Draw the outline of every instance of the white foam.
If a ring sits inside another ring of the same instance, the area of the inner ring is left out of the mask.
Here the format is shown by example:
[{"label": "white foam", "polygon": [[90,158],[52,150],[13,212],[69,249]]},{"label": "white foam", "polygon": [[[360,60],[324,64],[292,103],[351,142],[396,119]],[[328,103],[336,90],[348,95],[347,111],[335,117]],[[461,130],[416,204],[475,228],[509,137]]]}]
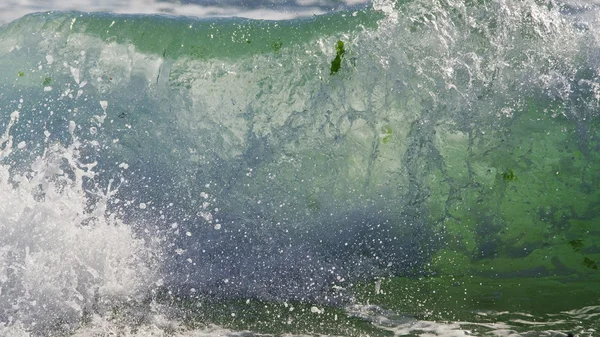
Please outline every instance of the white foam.
[{"label": "white foam", "polygon": [[143,239],[136,237],[132,229],[107,209],[107,204],[116,191],[109,186],[91,186],[84,182],[94,177],[95,162],[84,163],[80,161],[79,154],[81,143],[74,134],[76,123],[70,122],[69,129],[73,139],[68,147],[57,144],[49,145],[42,156],[33,162],[28,169],[19,171],[7,164],[13,150],[10,130],[18,120],[19,112],[14,112],[7,129],[0,138],[0,323],[0,336],[26,336],[26,331],[42,331],[50,326],[59,326],[63,329],[70,329],[77,326],[84,314],[94,312],[101,314],[110,309],[115,303],[130,301],[142,295],[154,281],[155,273],[148,260],[153,248],[149,247]]},{"label": "white foam", "polygon": [[212,325],[206,327],[195,329],[187,329],[183,327],[178,323],[168,319],[161,315],[156,315],[151,318],[151,323],[135,327],[127,326],[123,326],[107,320],[100,318],[94,321],[94,325],[76,332],[72,337],[118,336],[139,337],[161,337],[165,336],[188,337],[196,337],[200,336],[204,337],[245,336],[254,336],[258,335],[245,331],[238,332]]}]

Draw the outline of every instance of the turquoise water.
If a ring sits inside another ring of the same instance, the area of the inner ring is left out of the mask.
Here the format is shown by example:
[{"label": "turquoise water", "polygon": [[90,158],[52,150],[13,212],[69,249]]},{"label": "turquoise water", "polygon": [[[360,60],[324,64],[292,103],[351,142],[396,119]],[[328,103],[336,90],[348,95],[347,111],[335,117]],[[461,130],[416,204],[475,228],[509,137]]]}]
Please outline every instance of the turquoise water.
[{"label": "turquoise water", "polygon": [[575,8],[553,2],[426,1],[375,2],[366,8],[289,21],[268,21],[68,12],[31,14],[0,27],[0,335],[15,336],[152,336],[257,335],[560,336],[597,334],[599,309],[600,214],[598,41],[594,8]]}]

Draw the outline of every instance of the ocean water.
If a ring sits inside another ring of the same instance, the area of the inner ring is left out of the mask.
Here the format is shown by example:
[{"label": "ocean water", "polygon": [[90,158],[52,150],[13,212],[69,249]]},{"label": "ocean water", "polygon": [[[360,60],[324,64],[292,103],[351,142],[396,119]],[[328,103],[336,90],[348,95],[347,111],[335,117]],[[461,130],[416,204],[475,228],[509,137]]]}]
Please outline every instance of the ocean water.
[{"label": "ocean water", "polygon": [[364,6],[369,0],[3,0],[0,4],[0,24],[6,23],[32,12],[53,11],[69,11],[108,12],[126,14],[158,14],[181,15],[199,17],[239,17],[259,19],[279,20],[318,15],[329,12]]},{"label": "ocean water", "polygon": [[600,13],[594,4],[525,0],[516,1],[378,0],[368,4],[321,5],[322,14],[266,21],[246,18],[203,18],[158,14],[57,11],[28,14],[0,27],[0,336],[512,336],[598,336],[600,312]]}]

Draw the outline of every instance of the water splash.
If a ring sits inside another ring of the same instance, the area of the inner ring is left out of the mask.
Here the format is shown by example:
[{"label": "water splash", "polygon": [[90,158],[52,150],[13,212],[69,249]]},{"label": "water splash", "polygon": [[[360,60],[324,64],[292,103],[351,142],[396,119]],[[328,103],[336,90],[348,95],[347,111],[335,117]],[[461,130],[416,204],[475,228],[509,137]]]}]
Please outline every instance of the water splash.
[{"label": "water splash", "polygon": [[26,170],[15,171],[11,165],[11,154],[27,150],[25,146],[13,146],[11,128],[18,123],[19,111],[14,111],[0,142],[0,322],[14,330],[20,327],[35,334],[47,334],[57,330],[70,331],[91,315],[102,315],[116,306],[140,300],[140,296],[145,296],[156,280],[156,246],[156,240],[139,237],[129,224],[124,223],[107,208],[117,190],[113,183],[103,187],[94,184],[96,162],[83,162],[80,153],[81,143],[75,134],[75,122],[69,123],[70,145],[51,144]]}]

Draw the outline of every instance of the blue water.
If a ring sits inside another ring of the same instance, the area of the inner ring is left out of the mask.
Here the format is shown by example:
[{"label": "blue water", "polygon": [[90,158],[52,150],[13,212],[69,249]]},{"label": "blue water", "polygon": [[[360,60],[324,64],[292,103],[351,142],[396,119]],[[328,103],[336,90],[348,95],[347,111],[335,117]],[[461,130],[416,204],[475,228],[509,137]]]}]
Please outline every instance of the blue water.
[{"label": "blue water", "polygon": [[[62,12],[33,13],[0,27],[0,336],[121,334],[126,335],[218,335],[265,334],[499,336],[540,334],[546,336],[594,336],[598,312],[599,206],[598,50],[595,7],[551,2],[448,2],[433,1],[377,2],[364,7],[323,2],[314,6],[333,13],[291,20],[265,21],[241,18],[199,18],[168,15]],[[253,3],[243,3],[247,10],[258,7]]]}]

